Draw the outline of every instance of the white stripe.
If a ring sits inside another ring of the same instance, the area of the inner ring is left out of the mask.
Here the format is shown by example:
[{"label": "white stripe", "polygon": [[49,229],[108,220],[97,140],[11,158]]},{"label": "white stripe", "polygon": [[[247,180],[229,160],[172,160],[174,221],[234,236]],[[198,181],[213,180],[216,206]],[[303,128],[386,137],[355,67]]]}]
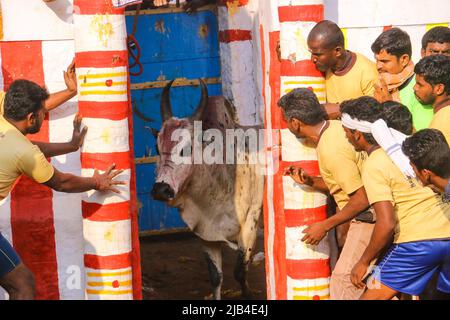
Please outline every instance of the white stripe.
[{"label": "white stripe", "polygon": [[289,60],[293,63],[304,60],[309,60],[311,56],[308,50],[307,42],[307,38],[309,33],[316,23],[314,22],[284,22],[280,24],[280,39],[281,59]]},{"label": "white stripe", "polygon": [[282,160],[292,162],[301,160],[304,161],[313,161],[317,160],[317,154],[315,148],[310,147],[306,146],[297,139],[294,134],[293,134],[287,129],[281,129],[282,151]]},{"label": "white stripe", "polygon": [[283,183],[284,201],[284,209],[299,209],[316,208],[325,205],[327,198],[325,194],[316,191],[312,188],[308,186],[295,183],[291,177],[285,175],[282,179]]},{"label": "white stripe", "polygon": [[2,0],[1,3],[3,19],[3,30],[4,36],[2,41],[18,41],[41,40],[50,40],[73,39],[73,23],[72,25],[73,0],[55,1],[52,3],[45,3],[44,1],[16,0]]},{"label": "white stripe", "polygon": [[[0,231],[3,237],[6,238],[12,245],[12,238],[11,215],[11,198],[10,193],[6,198],[0,201]],[[6,300],[10,297],[9,296],[4,289],[0,286],[0,300]]]},{"label": "white stripe", "polygon": [[76,52],[99,51],[118,51],[127,50],[126,45],[126,34],[125,17],[122,15],[84,15],[74,14]]},{"label": "white stripe", "polygon": [[227,44],[220,43],[222,72],[222,82],[223,94],[236,108],[240,124],[246,126],[256,125],[260,123],[259,116],[259,106],[257,102],[256,94],[258,91],[255,85],[255,76],[253,68],[254,64],[252,52],[253,46],[251,42],[234,42]]},{"label": "white stripe", "polygon": [[[81,205],[81,194],[68,194],[53,191],[53,207],[54,217],[55,239],[59,289],[61,299],[84,299],[84,280],[83,239]],[[42,44],[44,76],[46,85],[50,92],[56,92],[66,88],[63,76],[63,72],[71,62],[74,55],[74,41],[44,41]],[[77,111],[76,97],[50,112],[49,131],[49,142],[65,142],[70,141],[73,131],[73,120]],[[79,151],[51,158],[52,165],[60,171],[80,176],[81,174],[80,155]],[[73,285],[78,274],[78,269],[81,277],[80,286]]]},{"label": "white stripe", "polygon": [[88,129],[83,146],[81,151],[85,153],[103,153],[126,152],[130,151],[129,150],[128,119],[118,120],[114,120],[90,118],[83,118],[83,125],[88,126]]},{"label": "white stripe", "polygon": [[[123,181],[127,183],[124,185],[120,185],[114,186],[120,191],[120,195],[111,191],[107,192],[102,192],[94,190],[91,190],[82,194],[82,200],[88,202],[92,203],[105,204],[117,203],[131,200],[130,199],[130,169],[124,171],[113,179],[119,181]],[[95,169],[82,169],[82,176],[87,177],[92,177]],[[103,171],[99,171],[99,173],[103,173]]]},{"label": "white stripe", "polygon": [[123,254],[132,251],[131,240],[131,220],[126,220],[110,222],[105,222],[91,221],[85,219],[83,222],[83,230],[85,241],[85,248],[84,250],[85,254],[90,254],[103,256]]},{"label": "white stripe", "polygon": [[[84,67],[82,68],[77,68],[78,90],[79,94],[78,97],[79,101],[113,102],[116,101],[127,101],[128,97],[128,88],[127,84],[128,78],[127,67],[98,68],[90,67],[91,68]],[[110,82],[111,86],[106,85]],[[105,92],[105,94],[99,92]]]},{"label": "white stripe", "polygon": [[286,259],[294,260],[317,259],[328,259],[330,253],[329,251],[328,240],[326,237],[317,245],[308,245],[301,240],[305,235],[302,231],[308,227],[306,226],[302,226],[298,227],[288,227],[285,229],[286,249]]}]

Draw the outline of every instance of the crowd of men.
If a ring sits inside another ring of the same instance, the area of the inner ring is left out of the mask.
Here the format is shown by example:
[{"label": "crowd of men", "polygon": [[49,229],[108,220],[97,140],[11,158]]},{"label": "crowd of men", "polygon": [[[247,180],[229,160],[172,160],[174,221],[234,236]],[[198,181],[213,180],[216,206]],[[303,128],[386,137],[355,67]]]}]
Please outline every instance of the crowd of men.
[{"label": "crowd of men", "polygon": [[376,62],[345,48],[344,35],[338,26],[330,21],[320,21],[311,31],[307,39],[312,62],[325,76],[327,103],[322,106],[313,92],[303,88],[294,89],[279,100],[278,104],[289,129],[296,137],[316,146],[321,176],[312,177],[300,167],[291,166],[284,173],[291,176],[297,183],[306,184],[333,197],[337,206],[336,213],[304,230],[305,235],[302,240],[311,245],[319,244],[334,227],[337,231],[338,239],[342,239],[340,255],[332,272],[330,287],[330,299],[391,299],[398,296],[417,296],[430,291],[429,297],[447,297],[450,292],[450,152],[448,143],[450,136],[450,29],[446,27],[433,27],[422,37],[422,58],[415,66],[411,59],[412,47],[409,35],[399,28],[391,28],[381,33],[371,46]]},{"label": "crowd of men", "polygon": [[[335,228],[341,251],[332,272],[330,287],[330,299],[391,299],[400,294],[418,296],[428,289],[434,297],[439,292],[450,295],[450,142],[450,28],[437,26],[424,34],[422,42],[422,58],[415,66],[411,59],[412,47],[409,35],[398,27],[383,31],[371,46],[376,63],[361,54],[346,49],[343,33],[335,23],[326,20],[317,23],[308,36],[308,45],[312,61],[325,78],[327,104],[321,105],[313,91],[303,88],[296,89],[283,96],[278,103],[289,129],[296,137],[316,147],[321,176],[311,176],[300,167],[290,167],[284,172],[300,184],[305,184],[332,196],[336,204],[336,212],[323,221],[310,225],[304,232],[303,241],[309,245],[316,245],[325,238],[328,232]],[[77,85],[73,62],[63,75],[68,89],[49,95],[45,89],[30,81],[18,79],[11,84],[6,93],[0,92],[0,200],[6,198],[20,176],[24,174],[49,187],[61,192],[83,192],[91,189],[118,192],[115,186],[124,183],[114,179],[121,171],[116,171],[113,164],[105,173],[94,172],[93,177],[81,177],[59,172],[46,158],[79,150],[88,128],[81,129],[81,117],[75,117],[73,136],[71,142],[54,144],[29,141],[25,135],[38,132],[44,120],[45,113],[75,96]],[[36,295],[33,275],[23,263],[11,245],[0,233],[0,286],[6,289],[11,299],[32,299]],[[194,11],[197,7],[215,1],[205,0],[188,1],[186,9]]]}]

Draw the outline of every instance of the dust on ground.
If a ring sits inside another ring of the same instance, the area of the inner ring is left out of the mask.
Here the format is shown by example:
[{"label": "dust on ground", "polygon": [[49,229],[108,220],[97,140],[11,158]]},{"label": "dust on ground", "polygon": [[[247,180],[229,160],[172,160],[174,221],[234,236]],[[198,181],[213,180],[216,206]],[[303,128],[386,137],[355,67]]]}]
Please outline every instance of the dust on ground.
[{"label": "dust on ground", "polygon": [[[206,262],[200,241],[193,233],[186,233],[160,236],[140,237],[143,295],[144,300],[170,300],[174,299],[181,300],[199,300],[210,299],[212,290],[210,284]],[[233,272],[237,256],[237,252],[224,245],[223,250],[223,274],[222,299],[241,299],[240,286],[233,276]],[[265,260],[250,262],[248,277],[248,282],[253,294],[253,299],[266,300],[266,291]],[[259,234],[253,252],[261,258],[260,252],[264,252],[264,241],[263,236]]]}]

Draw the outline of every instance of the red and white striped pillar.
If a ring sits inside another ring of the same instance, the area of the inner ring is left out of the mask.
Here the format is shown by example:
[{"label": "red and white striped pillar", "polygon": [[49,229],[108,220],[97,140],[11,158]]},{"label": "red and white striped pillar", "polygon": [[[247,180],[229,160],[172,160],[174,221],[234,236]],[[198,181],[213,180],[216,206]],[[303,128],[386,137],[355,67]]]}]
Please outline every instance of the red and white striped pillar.
[{"label": "red and white striped pillar", "polygon": [[243,125],[253,125],[262,123],[258,91],[256,84],[254,53],[255,52],[254,41],[253,18],[256,12],[256,7],[259,1],[249,0],[218,0],[219,37],[220,47],[222,88],[223,94],[236,108],[240,123]]},{"label": "red and white striped pillar", "polygon": [[[265,108],[266,147],[268,152],[268,169],[275,171],[274,175],[267,174],[264,202],[265,248],[266,258],[267,294],[268,299],[316,300],[329,298],[329,279],[330,273],[329,246],[326,238],[317,246],[306,245],[300,240],[303,236],[302,232],[308,225],[326,219],[326,197],[310,188],[295,184],[291,178],[282,176],[283,167],[300,164],[309,174],[319,175],[316,151],[300,143],[289,131],[282,119],[282,114],[277,102],[281,96],[298,87],[305,87],[313,89],[321,102],[325,101],[324,79],[320,73],[316,71],[310,60],[306,42],[307,35],[316,22],[323,19],[323,1],[305,0],[280,0],[262,3],[259,10],[261,55],[263,82],[263,93]],[[276,49],[279,43],[281,52]]]},{"label": "red and white striped pillar", "polygon": [[92,176],[94,169],[106,170],[110,164],[115,163],[117,168],[125,171],[116,178],[127,182],[127,186],[120,186],[121,195],[110,192],[104,193],[93,191],[85,193],[82,201],[84,244],[84,260],[86,275],[86,295],[88,299],[141,299],[141,285],[137,231],[136,200],[131,131],[128,63],[124,9],[113,8],[111,1],[99,0],[74,0],[74,9],[76,68],[78,83],[79,111],[83,117],[83,124],[89,127],[81,153],[82,176]]}]

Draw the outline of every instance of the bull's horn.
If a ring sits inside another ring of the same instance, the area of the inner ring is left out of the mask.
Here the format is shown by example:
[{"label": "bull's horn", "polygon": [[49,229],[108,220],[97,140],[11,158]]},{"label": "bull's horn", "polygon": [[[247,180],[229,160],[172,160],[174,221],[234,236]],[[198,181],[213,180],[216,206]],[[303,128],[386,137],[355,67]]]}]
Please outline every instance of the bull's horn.
[{"label": "bull's horn", "polygon": [[205,83],[200,77],[199,81],[201,88],[201,99],[199,104],[196,109],[191,118],[195,121],[196,120],[200,120],[203,112],[206,107],[208,103],[208,91]]},{"label": "bull's horn", "polygon": [[172,110],[170,100],[170,89],[172,85],[175,80],[171,80],[164,88],[162,94],[160,106],[160,110],[162,119],[162,123],[169,119],[172,118]]}]

